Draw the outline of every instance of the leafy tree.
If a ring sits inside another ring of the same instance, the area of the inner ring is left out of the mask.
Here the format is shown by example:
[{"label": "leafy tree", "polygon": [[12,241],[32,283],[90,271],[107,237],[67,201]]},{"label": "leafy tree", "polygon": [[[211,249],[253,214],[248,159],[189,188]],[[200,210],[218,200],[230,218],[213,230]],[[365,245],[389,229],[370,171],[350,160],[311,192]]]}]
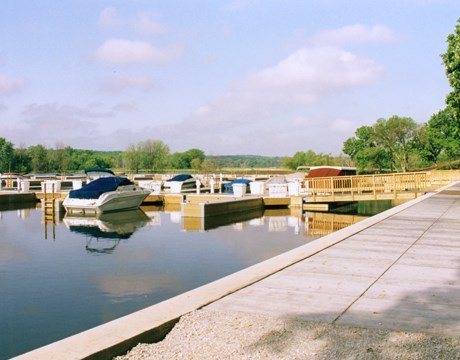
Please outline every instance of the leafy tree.
[{"label": "leafy tree", "polygon": [[446,101],[447,107],[431,117],[427,125],[426,132],[426,141],[423,153],[424,157],[433,160],[442,160],[450,162],[460,156],[460,18],[455,28],[454,33],[448,35],[447,40],[447,50],[441,56],[446,69],[446,75],[452,90],[446,97]]},{"label": "leafy tree", "polygon": [[47,150],[44,146],[39,144],[39,145],[29,147],[28,150],[28,155],[30,156],[31,160],[31,170],[34,172],[47,172],[49,171],[48,160],[48,154]]},{"label": "leafy tree", "polygon": [[206,157],[204,152],[199,149],[193,148],[181,153],[173,153],[170,158],[170,164],[173,168],[180,169],[189,169],[193,168],[192,160],[195,168],[199,167]]},{"label": "leafy tree", "polygon": [[141,165],[142,159],[142,153],[140,147],[133,144],[131,144],[128,148],[123,154],[123,163],[124,167],[137,173],[138,173]]},{"label": "leafy tree", "polygon": [[446,161],[450,162],[456,159],[460,156],[460,122],[458,117],[455,117],[451,107],[447,107],[446,109],[440,111],[432,116],[425,128],[425,138],[422,143],[423,155],[425,158],[433,162],[440,161]]},{"label": "leafy tree", "polygon": [[359,172],[362,173],[371,172],[376,169],[380,172],[391,167],[391,158],[386,150],[376,142],[374,128],[370,126],[362,126],[355,131],[356,137],[349,138],[344,143],[343,148],[343,152],[349,156],[355,162]]},{"label": "leafy tree", "polygon": [[446,73],[449,83],[453,90],[447,95],[446,102],[452,113],[455,118],[459,118],[460,114],[460,18],[455,27],[454,33],[448,35],[447,40],[447,49],[445,53],[441,55],[444,64],[446,69]]},{"label": "leafy tree", "polygon": [[410,166],[409,160],[410,155],[414,148],[414,139],[419,127],[417,123],[413,119],[406,117],[393,116],[387,120],[382,118],[377,120],[376,124],[373,126],[376,143],[384,148],[387,153],[391,156],[392,162],[397,171],[407,172]]},{"label": "leafy tree", "polygon": [[22,144],[20,147],[14,150],[14,171],[22,173],[25,173],[30,172],[31,168],[31,160],[26,147]]},{"label": "leafy tree", "polygon": [[12,170],[11,166],[14,165],[13,160],[14,148],[12,143],[8,141],[4,138],[0,138],[0,172],[7,172],[12,171]]},{"label": "leafy tree", "polygon": [[146,169],[153,171],[155,169],[160,169],[164,168],[167,162],[169,154],[169,148],[163,141],[159,140],[147,140],[140,143],[138,146],[141,153],[142,162],[142,166]]}]

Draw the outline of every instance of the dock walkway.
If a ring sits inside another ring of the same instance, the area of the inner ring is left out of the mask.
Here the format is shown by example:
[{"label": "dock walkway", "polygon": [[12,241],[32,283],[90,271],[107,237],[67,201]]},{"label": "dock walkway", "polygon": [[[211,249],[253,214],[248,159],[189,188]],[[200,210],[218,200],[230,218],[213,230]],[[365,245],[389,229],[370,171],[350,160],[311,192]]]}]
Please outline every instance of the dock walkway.
[{"label": "dock walkway", "polygon": [[460,185],[457,184],[363,230],[320,252],[280,271],[252,285],[238,291],[210,305],[209,309],[254,313],[277,317],[324,321],[328,323],[387,329],[417,331],[449,336],[460,336]]}]

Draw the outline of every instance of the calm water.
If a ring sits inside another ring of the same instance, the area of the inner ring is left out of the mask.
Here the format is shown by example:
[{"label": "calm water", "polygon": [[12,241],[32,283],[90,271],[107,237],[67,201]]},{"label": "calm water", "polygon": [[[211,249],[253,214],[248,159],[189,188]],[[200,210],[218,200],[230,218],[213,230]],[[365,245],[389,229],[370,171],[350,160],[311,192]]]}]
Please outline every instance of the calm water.
[{"label": "calm water", "polygon": [[179,212],[150,207],[135,211],[106,215],[98,219],[58,217],[55,224],[45,222],[43,210],[34,208],[0,210],[0,325],[0,359],[6,359],[128,314],[207,283],[311,241],[315,238],[359,220],[360,216],[324,214],[317,215],[310,213],[292,215],[288,210],[258,211],[233,217],[187,220],[182,219]]}]

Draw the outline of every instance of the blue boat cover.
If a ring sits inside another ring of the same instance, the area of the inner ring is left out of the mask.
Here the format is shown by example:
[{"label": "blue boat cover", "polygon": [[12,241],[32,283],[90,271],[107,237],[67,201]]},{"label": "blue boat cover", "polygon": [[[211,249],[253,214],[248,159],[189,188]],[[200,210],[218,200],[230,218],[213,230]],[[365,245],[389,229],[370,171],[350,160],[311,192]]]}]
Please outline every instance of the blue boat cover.
[{"label": "blue boat cover", "polygon": [[108,174],[115,175],[113,171],[109,169],[101,168],[86,168],[84,170],[86,174],[93,172],[94,173],[104,173]]},{"label": "blue boat cover", "polygon": [[168,180],[166,181],[182,181],[180,182],[193,178],[190,174],[179,174]]},{"label": "blue boat cover", "polygon": [[69,198],[86,199],[97,199],[103,193],[116,190],[119,186],[126,185],[134,185],[129,179],[122,177],[102,177],[95,180],[82,187],[81,189],[73,190],[69,192]]}]

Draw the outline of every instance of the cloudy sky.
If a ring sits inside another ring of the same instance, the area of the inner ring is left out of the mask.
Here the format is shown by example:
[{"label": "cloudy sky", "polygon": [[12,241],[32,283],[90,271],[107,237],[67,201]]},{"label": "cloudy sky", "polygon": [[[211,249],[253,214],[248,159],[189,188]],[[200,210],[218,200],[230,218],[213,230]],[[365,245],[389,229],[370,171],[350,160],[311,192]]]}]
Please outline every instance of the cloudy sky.
[{"label": "cloudy sky", "polygon": [[421,123],[443,107],[449,88],[440,56],[446,49],[446,36],[453,32],[460,14],[460,0],[157,0],[3,0],[0,15],[0,136],[20,147],[41,144],[47,147],[66,146],[82,149],[121,150],[146,139],[163,140],[173,152],[199,147],[209,155],[247,154],[292,156],[295,152],[310,150],[338,155],[344,142],[359,127],[393,115],[408,116]]}]

